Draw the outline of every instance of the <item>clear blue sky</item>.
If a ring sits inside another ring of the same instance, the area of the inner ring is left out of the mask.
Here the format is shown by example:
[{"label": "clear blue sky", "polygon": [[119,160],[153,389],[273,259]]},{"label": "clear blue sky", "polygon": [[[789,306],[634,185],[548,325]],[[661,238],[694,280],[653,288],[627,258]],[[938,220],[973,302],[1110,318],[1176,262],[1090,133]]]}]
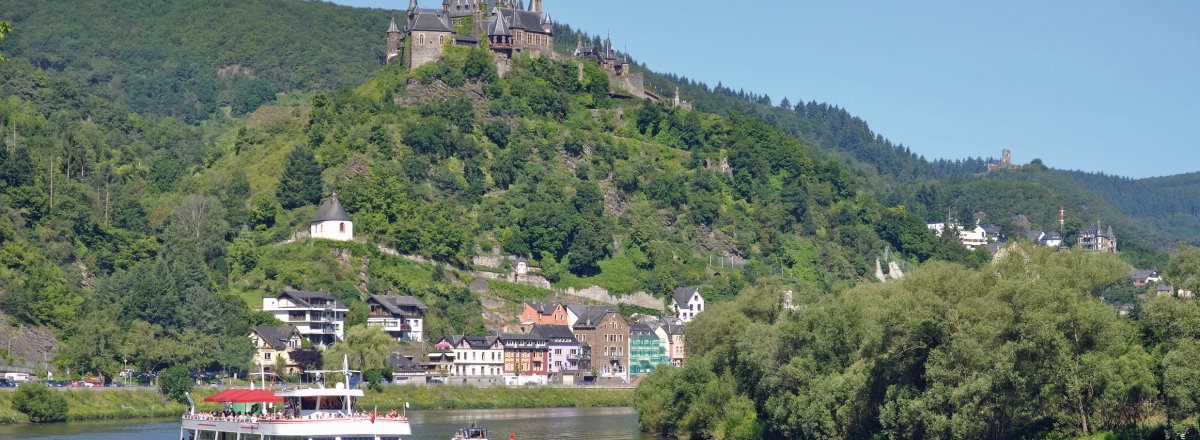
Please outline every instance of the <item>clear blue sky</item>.
[{"label": "clear blue sky", "polygon": [[[714,85],[719,82],[779,99],[822,101],[837,105],[866,120],[875,131],[931,159],[999,155],[1002,148],[1012,149],[1014,162],[1023,163],[1039,157],[1049,166],[1142,177],[1200,171],[1200,0],[1168,0],[1148,2],[1098,0],[1012,1],[1001,2],[860,0],[836,1],[786,1],[544,0],[544,8],[558,21],[597,35],[611,32],[615,45],[656,71],[672,72]],[[407,8],[407,0],[334,0],[341,4],[397,9]],[[423,7],[438,7],[441,1],[422,0]]]}]

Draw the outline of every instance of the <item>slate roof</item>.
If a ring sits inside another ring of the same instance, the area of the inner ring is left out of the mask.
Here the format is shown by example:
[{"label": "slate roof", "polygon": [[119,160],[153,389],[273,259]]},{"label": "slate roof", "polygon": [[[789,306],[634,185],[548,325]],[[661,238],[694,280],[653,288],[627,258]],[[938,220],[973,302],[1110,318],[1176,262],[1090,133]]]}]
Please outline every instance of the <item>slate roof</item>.
[{"label": "slate roof", "polygon": [[402,313],[401,307],[414,307],[422,311],[429,309],[425,304],[418,299],[412,296],[378,295],[372,295],[367,299],[373,300],[381,305],[389,312],[394,314],[398,314]]},{"label": "slate roof", "polygon": [[558,303],[527,302],[525,304],[529,305],[534,310],[541,315],[548,315],[552,314]]},{"label": "slate roof", "polygon": [[1043,235],[1042,241],[1058,240],[1061,241],[1062,239],[1061,235],[1055,231],[1046,231],[1044,237]]},{"label": "slate roof", "polygon": [[642,323],[636,323],[630,325],[630,330],[631,336],[640,336],[651,335],[654,333],[654,329],[650,325]]},{"label": "slate roof", "polygon": [[400,33],[400,31],[397,25],[394,17],[392,17],[391,20],[387,33]]},{"label": "slate roof", "polygon": [[342,308],[336,297],[326,292],[316,292],[293,290],[285,290],[276,298],[287,298],[296,303],[298,307],[313,307],[312,300],[317,299],[328,301],[333,303],[336,308]]},{"label": "slate roof", "polygon": [[252,329],[256,333],[268,344],[275,350],[284,350],[288,348],[288,342],[298,330],[295,326],[284,326],[280,327],[272,326],[257,326]]},{"label": "slate roof", "polygon": [[535,333],[548,340],[552,343],[578,343],[570,328],[564,325],[555,325],[535,324],[531,330],[531,333]]},{"label": "slate roof", "polygon": [[391,353],[390,359],[393,372],[396,373],[406,373],[411,374],[424,373],[425,371],[422,367],[406,357],[401,355],[398,353]]},{"label": "slate roof", "polygon": [[665,330],[668,335],[680,335],[684,334],[684,324],[679,318],[673,317],[664,317],[659,325]]},{"label": "slate roof", "polygon": [[480,336],[451,335],[443,338],[453,346],[456,347],[465,341],[470,349],[483,350],[491,349],[491,347],[498,339],[503,345],[503,340],[498,335]]},{"label": "slate roof", "polygon": [[981,228],[989,235],[999,235],[1001,231],[1000,227],[995,225],[985,225]]},{"label": "slate roof", "polygon": [[575,324],[575,328],[585,328],[594,327],[609,313],[617,313],[614,307],[605,305],[601,306],[591,306],[575,304],[568,304],[567,308],[579,317]]},{"label": "slate roof", "polygon": [[1026,239],[1031,242],[1036,242],[1040,241],[1043,237],[1044,233],[1041,231],[1030,231],[1025,234]]},{"label": "slate roof", "polygon": [[512,36],[508,25],[502,14],[497,14],[495,19],[491,20],[487,27],[489,36]]},{"label": "slate roof", "polygon": [[677,304],[681,306],[688,303],[693,295],[698,291],[698,287],[681,287],[675,289],[673,294],[673,298]]},{"label": "slate roof", "polygon": [[327,221],[351,221],[350,216],[342,209],[335,193],[323,202],[310,223],[319,223]]},{"label": "slate roof", "polygon": [[442,16],[442,11],[438,10],[418,10],[415,16],[409,25],[409,31],[437,32],[452,33],[453,31]]}]

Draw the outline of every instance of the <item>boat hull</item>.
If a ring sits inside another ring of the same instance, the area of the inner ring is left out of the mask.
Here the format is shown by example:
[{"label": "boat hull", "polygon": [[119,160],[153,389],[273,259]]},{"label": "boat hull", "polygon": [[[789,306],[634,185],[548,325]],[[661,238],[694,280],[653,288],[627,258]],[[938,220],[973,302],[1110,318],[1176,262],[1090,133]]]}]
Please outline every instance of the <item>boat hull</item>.
[{"label": "boat hull", "polygon": [[[200,433],[228,433],[243,438],[260,436],[264,440],[276,438],[297,438],[310,439],[325,438],[330,439],[347,438],[394,439],[412,434],[411,425],[407,419],[387,418],[380,417],[372,421],[367,418],[311,419],[293,420],[233,421],[199,418],[184,418],[181,427],[186,440],[188,432],[194,433],[196,439],[207,438],[214,438]],[[225,438],[218,434],[215,438]]]}]

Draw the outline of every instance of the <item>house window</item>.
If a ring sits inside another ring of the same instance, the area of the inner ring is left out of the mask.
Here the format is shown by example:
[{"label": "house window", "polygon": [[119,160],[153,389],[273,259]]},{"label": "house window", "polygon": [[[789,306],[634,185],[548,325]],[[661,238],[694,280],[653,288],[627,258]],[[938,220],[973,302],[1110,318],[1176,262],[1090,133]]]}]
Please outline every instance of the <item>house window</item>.
[{"label": "house window", "polygon": [[270,360],[271,358],[271,353],[269,352],[264,352],[263,355],[264,360]]},{"label": "house window", "polygon": [[339,223],[339,233],[345,233],[346,231],[345,223]]}]

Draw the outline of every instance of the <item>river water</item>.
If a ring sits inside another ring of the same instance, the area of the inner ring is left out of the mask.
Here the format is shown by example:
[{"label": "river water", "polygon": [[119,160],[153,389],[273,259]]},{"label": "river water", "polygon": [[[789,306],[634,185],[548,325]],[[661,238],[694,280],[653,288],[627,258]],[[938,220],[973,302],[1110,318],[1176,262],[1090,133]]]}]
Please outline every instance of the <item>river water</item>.
[{"label": "river water", "polygon": [[[413,424],[414,435],[405,437],[405,440],[445,440],[471,420],[477,420],[480,426],[489,428],[492,440],[509,439],[509,433],[515,433],[517,439],[541,440],[545,439],[632,440],[651,440],[655,438],[638,432],[636,421],[636,414],[632,408],[559,408],[553,409],[480,410],[415,411],[408,414]],[[179,419],[156,419],[152,421],[143,420],[127,421],[85,422],[42,425],[0,425],[0,439],[77,440],[173,440],[179,437]]]}]

